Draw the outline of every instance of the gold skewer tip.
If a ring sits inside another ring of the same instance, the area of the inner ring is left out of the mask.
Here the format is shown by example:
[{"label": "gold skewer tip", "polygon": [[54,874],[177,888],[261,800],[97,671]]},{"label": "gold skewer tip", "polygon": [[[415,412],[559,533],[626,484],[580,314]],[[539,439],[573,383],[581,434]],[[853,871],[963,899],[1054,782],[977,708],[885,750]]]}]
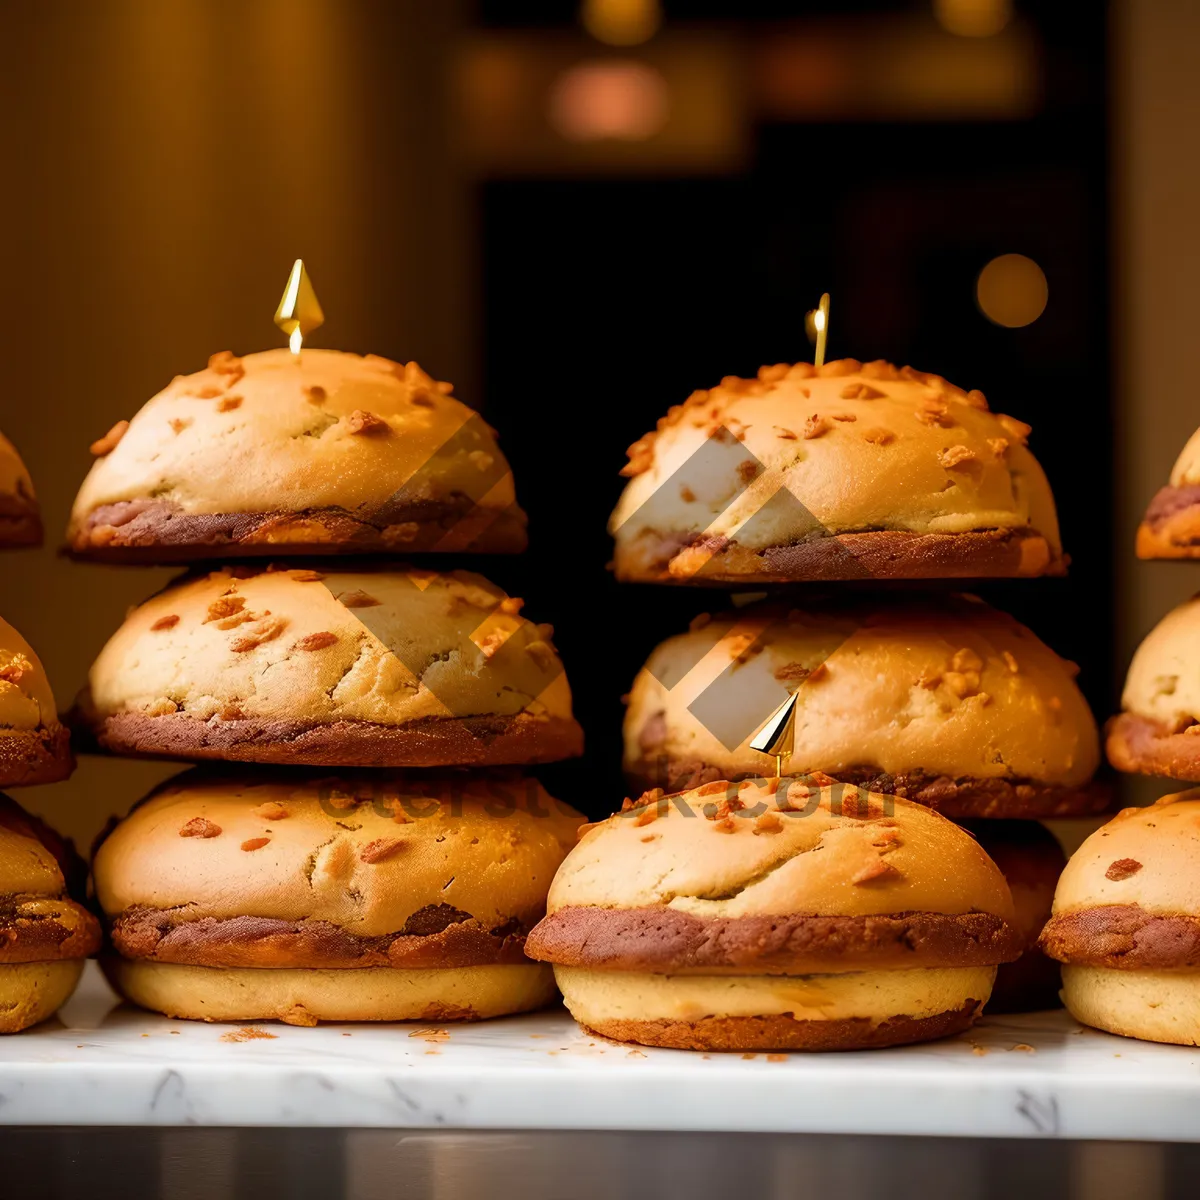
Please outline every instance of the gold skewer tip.
[{"label": "gold skewer tip", "polygon": [[783,772],[784,760],[791,757],[794,749],[795,729],[795,718],[798,693],[792,692],[771,715],[749,743],[752,749],[775,756],[778,778],[782,778]]},{"label": "gold skewer tip", "polygon": [[293,266],[274,317],[275,324],[289,337],[289,347],[293,355],[298,358],[304,338],[325,322],[323,312],[302,259],[297,258]]},{"label": "gold skewer tip", "polygon": [[817,308],[809,312],[806,316],[806,325],[810,338],[815,341],[814,365],[818,367],[822,366],[825,360],[827,334],[829,323],[830,297],[829,293],[824,293],[821,297]]}]

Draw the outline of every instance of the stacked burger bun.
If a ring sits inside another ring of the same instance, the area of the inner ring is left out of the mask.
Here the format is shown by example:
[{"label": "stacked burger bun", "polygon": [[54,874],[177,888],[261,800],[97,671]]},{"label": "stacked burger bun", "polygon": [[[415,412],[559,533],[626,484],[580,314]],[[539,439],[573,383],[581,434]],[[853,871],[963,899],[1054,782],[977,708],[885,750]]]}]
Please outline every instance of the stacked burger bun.
[{"label": "stacked burger bun", "polygon": [[[1200,783],[1200,740],[1194,731],[1200,729],[1200,689],[1196,681],[1196,667],[1200,660],[1200,597],[1194,597],[1169,612],[1140,644],[1129,667],[1121,701],[1121,712],[1110,721],[1107,730],[1107,754],[1113,765],[1121,771]],[[1139,559],[1184,561],[1200,559],[1200,431],[1196,432],[1182,450],[1171,472],[1168,484],[1153,497],[1138,529],[1136,547]]]},{"label": "stacked burger bun", "polygon": [[377,778],[356,771],[320,779],[281,773],[215,773],[200,768],[173,779],[146,799],[99,845],[94,864],[95,889],[116,955],[107,960],[109,977],[124,995],[149,1009],[215,1020],[273,1017],[298,1025],[322,1020],[477,1019],[540,1007],[555,995],[551,971],[524,956],[525,933],[543,913],[550,879],[575,835],[579,819],[520,774]]},{"label": "stacked burger bun", "polygon": [[923,806],[828,781],[772,780],[719,781],[667,797],[655,793],[589,830],[561,867],[551,890],[548,914],[530,938],[529,953],[552,963],[568,1008],[584,1026],[616,1039],[677,1048],[729,1050],[853,1049],[901,1044],[954,1034],[970,1027],[991,990],[998,963],[1015,960],[1024,946],[1009,889],[998,868],[967,832]]},{"label": "stacked burger bun", "polygon": [[43,529],[40,511],[28,470],[16,449],[8,439],[0,433],[0,549],[35,547],[42,545]]},{"label": "stacked burger bun", "polygon": [[153,792],[100,840],[93,863],[94,890],[108,932],[107,976],[125,998],[175,1017],[217,1020],[470,1020],[537,1008],[555,994],[551,971],[524,955],[525,936],[542,914],[551,878],[582,819],[521,769],[580,754],[583,740],[550,627],[524,618],[521,602],[479,575],[454,568],[455,554],[517,553],[526,547],[525,521],[493,429],[414,363],[309,349],[212,357],[206,370],[176,380],[92,447],[98,459],[77,496],[67,537],[74,555],[103,563],[189,563],[192,569],[132,611],[99,654],[73,714],[90,747],[106,753],[202,763]]},{"label": "stacked burger bun", "polygon": [[[1053,918],[1042,936],[1046,951],[1063,964],[1064,1001],[1076,1019],[1111,1032],[1154,1041],[1200,1045],[1200,892],[1194,882],[1200,875],[1200,798],[1195,790],[1165,796],[1151,807],[1127,809],[1089,838],[1072,858],[1059,884]],[[1107,758],[1119,771],[1200,783],[1200,597],[1194,597],[1168,613],[1139,645],[1129,667],[1118,712],[1107,725]],[[1136,548],[1140,559],[1200,559],[1200,432],[1185,445],[1165,486],[1153,497],[1138,530]]]},{"label": "stacked burger bun", "polygon": [[85,960],[100,947],[100,926],[81,902],[81,886],[86,874],[70,843],[5,796],[0,796],[0,886],[3,890],[3,941],[0,945],[0,1033],[16,1033],[51,1017],[73,993],[82,973]]},{"label": "stacked burger bun", "polygon": [[765,366],[753,380],[727,376],[716,388],[694,392],[629,449],[628,483],[612,518],[617,576],[623,580],[723,584],[738,587],[817,580],[1027,577],[1065,573],[1054,502],[1043,471],[1026,446],[1029,425],[990,411],[981,391],[964,391],[938,376],[886,363],[842,359],[817,367],[807,364]]},{"label": "stacked burger bun", "polygon": [[[1069,665],[1019,622],[971,596],[946,591],[944,581],[1060,575],[1066,568],[1051,490],[1026,444],[1030,428],[935,374],[849,360],[764,367],[753,380],[730,377],[672,410],[629,450],[628,483],[611,520],[620,580],[718,587],[766,597],[701,616],[652,652],[627,697],[624,765],[635,799],[569,856],[551,896],[551,914],[534,939],[535,953],[557,964],[566,1001],[585,1025],[657,1044],[728,1048],[867,1046],[921,1040],[966,1028],[993,994],[1002,1008],[1037,1008],[1056,1003],[1057,969],[1036,946],[1064,859],[1056,840],[1038,821],[1102,810],[1109,796],[1093,779],[1099,762],[1099,734]],[[626,899],[620,846],[641,841],[663,854],[686,838],[691,843],[683,885],[673,873]],[[615,916],[598,913],[602,872],[612,874],[613,906],[638,908],[636,946],[604,959]],[[750,744],[794,696],[794,732],[783,760]],[[991,933],[968,956],[948,930],[965,913],[988,914]],[[662,1010],[653,1028],[632,1019],[631,989]],[[711,969],[724,984],[695,988],[681,978]],[[934,971],[950,971],[946,990],[914,982]],[[808,972],[831,973],[839,992],[814,987]],[[771,977],[769,989],[742,987],[750,975]],[[860,968],[873,984],[849,996]],[[817,1010],[845,1015],[817,1029]],[[900,589],[869,586],[905,580],[928,584]],[[585,869],[589,888],[567,887]]]},{"label": "stacked burger bun", "polygon": [[1195,790],[1164,796],[1153,806],[1127,809],[1089,837],[1071,858],[1059,882],[1052,917],[1041,935],[1045,951],[1063,964],[1063,1000],[1076,1020],[1113,1033],[1153,1041],[1200,1046],[1200,792]]},{"label": "stacked burger bun", "polygon": [[[51,1017],[74,991],[87,957],[99,947],[99,926],[79,901],[85,899],[86,870],[71,844],[8,797],[0,793],[0,1033],[16,1033]],[[54,696],[39,657],[16,629],[0,618],[0,788],[54,783],[68,778],[74,767],[68,731],[58,718]],[[42,541],[41,517],[29,475],[14,447],[0,435],[0,549],[38,547]]]}]

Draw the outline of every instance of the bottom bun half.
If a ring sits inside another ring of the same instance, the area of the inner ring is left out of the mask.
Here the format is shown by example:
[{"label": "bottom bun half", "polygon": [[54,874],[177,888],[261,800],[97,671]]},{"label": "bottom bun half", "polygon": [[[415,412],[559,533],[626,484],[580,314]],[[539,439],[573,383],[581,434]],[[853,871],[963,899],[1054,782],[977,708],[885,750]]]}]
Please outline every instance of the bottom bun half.
[{"label": "bottom bun half", "polygon": [[495,965],[442,969],[303,969],[213,968],[108,958],[102,965],[110,982],[120,994],[137,1005],[176,1018],[213,1021],[276,1020],[295,1025],[314,1025],[321,1021],[355,1022],[378,1021],[473,1021],[533,1010],[549,1004],[556,996],[551,968],[540,965]]},{"label": "bottom bun half", "polygon": [[1108,1032],[1142,1040],[1187,1045],[1200,1045],[1200,970],[1127,970],[1064,964],[1062,968],[1063,985],[1062,998],[1071,1015],[1080,1022]]},{"label": "bottom bun half", "polygon": [[84,967],[84,959],[71,959],[52,962],[40,962],[0,965],[0,1033],[13,1033],[22,1031],[49,1018],[70,998],[78,983]]},{"label": "bottom bun half", "polygon": [[996,967],[898,969],[798,976],[667,975],[558,966],[554,972],[570,1013],[585,1027],[617,1040],[684,1049],[739,1050],[804,1050],[869,1048],[929,1040],[961,1032],[973,1023],[992,991]]}]

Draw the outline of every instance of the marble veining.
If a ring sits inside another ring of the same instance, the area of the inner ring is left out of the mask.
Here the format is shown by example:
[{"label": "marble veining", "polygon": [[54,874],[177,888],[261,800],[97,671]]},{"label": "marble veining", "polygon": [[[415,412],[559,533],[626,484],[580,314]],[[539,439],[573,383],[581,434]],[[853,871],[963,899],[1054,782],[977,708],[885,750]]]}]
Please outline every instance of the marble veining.
[{"label": "marble veining", "polygon": [[813,1055],[706,1054],[627,1047],[585,1034],[562,1009],[476,1025],[325,1025],[313,1028],[172,1021],[118,1004],[93,966],[78,993],[59,1018],[27,1033],[0,1039],[0,1124],[269,1126],[520,1129],[637,1129],[963,1135],[968,1136],[1193,1140],[1200,1138],[1200,1050],[1137,1042],[1081,1028],[1063,1012],[986,1019],[967,1035],[942,1042],[883,1051]]}]

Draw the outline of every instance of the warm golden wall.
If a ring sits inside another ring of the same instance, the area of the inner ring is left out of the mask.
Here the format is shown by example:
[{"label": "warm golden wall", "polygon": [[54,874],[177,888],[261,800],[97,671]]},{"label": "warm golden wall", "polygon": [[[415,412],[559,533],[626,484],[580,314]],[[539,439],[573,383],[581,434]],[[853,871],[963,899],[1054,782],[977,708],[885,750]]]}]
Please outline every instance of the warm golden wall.
[{"label": "warm golden wall", "polygon": [[[251,351],[281,343],[270,318],[294,256],[305,256],[328,317],[315,343],[418,360],[476,401],[469,199],[450,162],[443,95],[458,3],[315,0],[107,0],[4,5],[2,31],[6,62],[0,81],[0,261],[0,327],[5,363],[0,425],[25,455],[43,504],[51,544],[43,551],[5,556],[0,610],[39,650],[62,704],[73,696],[93,655],[129,605],[156,588],[170,572],[75,566],[54,556],[73,493],[89,464],[88,444],[174,376],[201,367],[215,350]],[[165,770],[161,765],[86,761],[69,784],[23,792],[19,798],[86,840],[110,810],[123,808]]]},{"label": "warm golden wall", "polygon": [[[1200,422],[1200,385],[1195,364],[1200,341],[1200,160],[1194,150],[1200,124],[1200,79],[1195,70],[1195,51],[1200,42],[1200,7],[1190,0],[1122,0],[1113,8],[1112,51],[1115,139],[1113,162],[1116,273],[1114,325],[1117,365],[1117,512],[1118,662],[1124,666],[1140,639],[1168,609],[1200,589],[1200,564],[1136,561],[1133,556],[1134,532],[1148,500],[1166,480],[1177,453]],[[1129,790],[1130,799],[1150,800],[1170,789],[1168,784],[1140,779]]]}]

